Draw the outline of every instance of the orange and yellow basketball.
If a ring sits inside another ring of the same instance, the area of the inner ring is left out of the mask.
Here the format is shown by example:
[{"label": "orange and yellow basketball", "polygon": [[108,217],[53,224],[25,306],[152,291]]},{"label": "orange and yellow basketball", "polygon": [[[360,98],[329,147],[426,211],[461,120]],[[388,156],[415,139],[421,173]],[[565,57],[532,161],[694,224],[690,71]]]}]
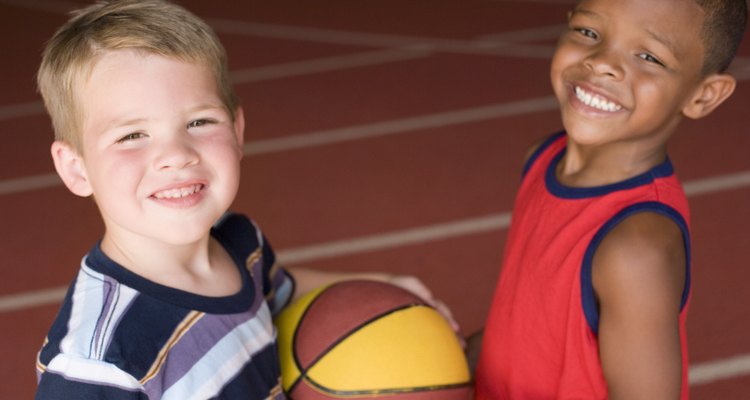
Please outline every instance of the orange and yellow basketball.
[{"label": "orange and yellow basketball", "polygon": [[362,280],[341,282],[313,291],[286,308],[276,319],[283,388],[290,398],[296,400],[336,399],[427,400],[468,400],[471,392],[470,375],[465,356],[453,330],[441,314],[410,292],[386,283]]}]

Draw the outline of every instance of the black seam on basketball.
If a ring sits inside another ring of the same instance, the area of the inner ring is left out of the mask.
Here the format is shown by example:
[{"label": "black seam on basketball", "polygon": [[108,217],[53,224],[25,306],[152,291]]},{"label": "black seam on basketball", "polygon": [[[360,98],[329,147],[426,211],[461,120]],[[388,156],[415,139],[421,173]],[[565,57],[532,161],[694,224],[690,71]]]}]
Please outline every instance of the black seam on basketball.
[{"label": "black seam on basketball", "polygon": [[[313,368],[319,361],[333,349],[346,339],[367,325],[375,321],[397,312],[414,307],[420,306],[429,308],[433,308],[426,304],[410,303],[375,316],[365,321],[351,330],[334,342],[329,346],[325,348],[323,352],[314,359],[307,368],[301,368],[296,356],[295,341],[292,342],[292,348],[295,361],[300,372],[300,375],[290,387],[289,392],[291,393],[294,388],[303,378],[317,387],[324,388],[307,375],[309,370]],[[306,313],[312,306],[312,302],[305,311]],[[339,393],[328,389],[325,390],[331,393]],[[294,338],[296,338],[297,330],[296,328],[295,331]]]},{"label": "black seam on basketball", "polygon": [[440,390],[447,390],[458,389],[470,386],[471,382],[469,381],[460,383],[440,385],[436,385],[408,388],[397,388],[368,390],[354,390],[350,391],[334,390],[326,387],[308,378],[306,380],[312,384],[317,389],[328,394],[339,396],[352,396],[375,395],[405,394],[409,393],[426,392]]},{"label": "black seam on basketball", "polygon": [[[292,337],[291,346],[291,351],[293,360],[300,374],[289,387],[288,392],[291,393],[300,381],[304,379],[308,370],[318,362],[321,356],[314,360],[308,368],[303,368],[300,361],[297,356],[296,345],[296,341],[301,323],[304,319],[308,312],[312,309],[314,304],[318,301],[325,292],[338,285],[349,282],[350,281],[339,281],[341,282],[336,282],[329,285],[319,292],[317,296],[309,303],[298,320]],[[334,346],[332,346],[324,350],[327,350],[322,354],[326,354]]]},{"label": "black seam on basketball", "polygon": [[330,285],[319,293],[307,306],[298,320],[293,333],[291,343],[291,352],[293,360],[297,368],[300,372],[300,374],[289,387],[288,392],[291,393],[300,381],[304,378],[307,370],[302,368],[301,363],[297,356],[296,347],[296,341],[300,326],[306,315],[315,303],[319,300],[321,296],[325,291],[338,284],[339,283],[335,283]]}]

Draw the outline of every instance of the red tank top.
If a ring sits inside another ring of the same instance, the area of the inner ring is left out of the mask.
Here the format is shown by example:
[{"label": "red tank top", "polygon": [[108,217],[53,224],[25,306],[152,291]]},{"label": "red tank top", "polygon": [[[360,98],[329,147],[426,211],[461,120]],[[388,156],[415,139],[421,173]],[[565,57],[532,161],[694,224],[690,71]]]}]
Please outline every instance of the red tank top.
[{"label": "red tank top", "polygon": [[690,257],[687,200],[668,160],[645,173],[616,184],[586,188],[565,187],[556,180],[555,168],[566,149],[566,136],[562,133],[552,137],[538,149],[527,164],[523,181],[516,199],[500,277],[485,327],[483,344],[476,376],[476,399],[607,399],[607,387],[598,355],[597,329],[599,316],[591,280],[592,258],[601,240],[612,227],[634,213],[646,211],[659,213],[672,219],[682,230],[686,245],[687,271],[680,318],[680,327],[683,361],[682,398],[687,400],[687,344],[685,334],[685,322],[690,284]]}]

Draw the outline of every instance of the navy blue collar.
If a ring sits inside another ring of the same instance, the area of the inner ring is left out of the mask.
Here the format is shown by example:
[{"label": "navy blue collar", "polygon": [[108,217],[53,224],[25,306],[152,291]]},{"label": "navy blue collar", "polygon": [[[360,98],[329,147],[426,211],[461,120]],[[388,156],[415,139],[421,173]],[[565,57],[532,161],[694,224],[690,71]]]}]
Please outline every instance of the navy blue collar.
[{"label": "navy blue collar", "polygon": [[655,166],[646,172],[622,181],[606,185],[590,187],[572,187],[566,186],[559,182],[556,176],[556,168],[566,151],[564,147],[552,160],[547,168],[545,179],[547,189],[552,194],[560,198],[573,199],[580,199],[601,196],[614,192],[622,190],[627,190],[652,183],[657,178],[672,176],[674,172],[671,160],[667,157],[664,162]]},{"label": "navy blue collar", "polygon": [[254,298],[254,289],[247,271],[244,267],[244,260],[240,260],[230,247],[222,239],[222,235],[212,232],[212,236],[221,243],[231,256],[239,270],[242,280],[242,286],[239,292],[232,295],[220,297],[209,297],[166,286],[147,279],[125,268],[107,256],[101,249],[101,241],[97,242],[92,248],[86,258],[86,265],[97,272],[107,275],[120,283],[146,295],[182,308],[216,314],[229,314],[247,311],[252,305]]}]

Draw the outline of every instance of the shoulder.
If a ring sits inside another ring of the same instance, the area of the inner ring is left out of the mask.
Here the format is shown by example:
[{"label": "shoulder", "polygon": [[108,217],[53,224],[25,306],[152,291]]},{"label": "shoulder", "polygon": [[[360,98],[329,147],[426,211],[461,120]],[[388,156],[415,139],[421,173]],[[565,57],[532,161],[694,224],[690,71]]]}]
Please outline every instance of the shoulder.
[{"label": "shoulder", "polygon": [[523,163],[525,164],[535,155],[546,140],[547,139],[538,139],[528,147],[524,153],[523,159]]},{"label": "shoulder", "polygon": [[554,134],[538,139],[526,149],[523,159],[523,174],[525,175],[534,163],[537,158],[548,148],[553,144],[560,140],[565,140],[565,131],[561,131]]},{"label": "shoulder", "polygon": [[674,220],[659,213],[644,211],[628,216],[609,231],[596,251],[593,261],[592,279],[597,298],[604,299],[630,298],[633,293],[639,293],[640,298],[647,297],[671,303],[675,301],[679,302],[684,288],[687,271],[686,264],[686,248],[683,232]]},{"label": "shoulder", "polygon": [[260,229],[254,221],[242,214],[228,212],[215,224],[212,230],[212,236],[219,240],[227,250],[238,255],[240,259],[245,259],[258,249],[264,247],[265,242],[264,237]]},{"label": "shoulder", "polygon": [[259,232],[259,229],[255,223],[249,218],[243,214],[231,212],[226,212],[214,225],[214,230],[222,233],[228,236],[239,235],[245,235],[248,233],[252,233]]},{"label": "shoulder", "polygon": [[599,352],[603,372],[612,398],[676,398],[680,390],[682,371],[682,314],[688,279],[687,252],[682,229],[674,219],[654,211],[643,211],[626,217],[609,231],[594,255],[592,277],[600,314],[597,329]]}]

